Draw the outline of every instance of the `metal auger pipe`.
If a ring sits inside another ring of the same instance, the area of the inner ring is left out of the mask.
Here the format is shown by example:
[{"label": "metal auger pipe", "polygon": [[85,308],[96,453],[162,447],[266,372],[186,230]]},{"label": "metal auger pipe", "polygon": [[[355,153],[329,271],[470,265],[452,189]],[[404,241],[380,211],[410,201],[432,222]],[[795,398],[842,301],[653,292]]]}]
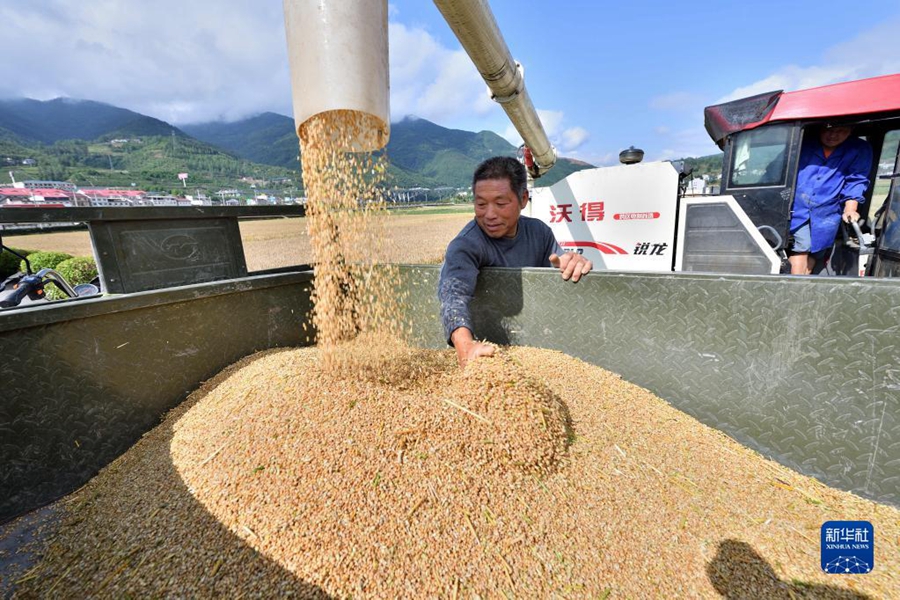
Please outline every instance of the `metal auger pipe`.
[{"label": "metal auger pipe", "polygon": [[494,16],[486,0],[434,0],[436,5],[475,65],[490,90],[492,98],[501,105],[534,157],[535,165],[532,176],[539,176],[549,170],[557,160],[556,150],[551,144],[525,87],[523,69],[513,58],[496,23]]}]

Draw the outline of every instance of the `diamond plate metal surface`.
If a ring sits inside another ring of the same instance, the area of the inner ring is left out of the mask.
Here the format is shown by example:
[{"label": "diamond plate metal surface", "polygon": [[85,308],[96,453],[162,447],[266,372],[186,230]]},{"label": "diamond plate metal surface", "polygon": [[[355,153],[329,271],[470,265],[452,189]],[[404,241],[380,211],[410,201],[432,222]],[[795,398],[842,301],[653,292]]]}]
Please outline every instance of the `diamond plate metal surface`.
[{"label": "diamond plate metal surface", "polygon": [[[557,349],[610,370],[650,390],[679,409],[773,459],[825,483],[887,504],[900,504],[900,281],[764,276],[592,273],[576,285],[562,281],[557,272],[538,270],[487,269],[481,276],[472,308],[478,336],[498,342]],[[420,343],[435,348],[445,344],[438,317],[437,282],[439,267],[404,267],[403,273],[412,296],[408,310]]]},{"label": "diamond plate metal surface", "polygon": [[73,491],[131,446],[141,435],[159,423],[161,415],[181,402],[199,384],[233,362],[258,350],[309,343],[301,327],[308,311],[311,273],[250,278],[139,295],[0,313],[0,382],[0,523]]}]

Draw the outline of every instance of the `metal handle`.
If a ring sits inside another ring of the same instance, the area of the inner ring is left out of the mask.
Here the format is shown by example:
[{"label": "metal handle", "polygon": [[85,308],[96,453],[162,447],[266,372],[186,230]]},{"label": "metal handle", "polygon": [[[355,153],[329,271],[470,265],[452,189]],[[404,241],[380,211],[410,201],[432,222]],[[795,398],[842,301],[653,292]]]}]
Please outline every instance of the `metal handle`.
[{"label": "metal handle", "polygon": [[864,241],[863,234],[859,225],[857,221],[850,220],[850,223],[854,230],[856,234],[861,247],[866,245]]},{"label": "metal handle", "polygon": [[70,284],[58,273],[52,269],[46,268],[41,270],[36,274],[40,279],[52,282],[63,292],[70,297],[77,297],[77,294]]},{"label": "metal handle", "polygon": [[771,247],[777,251],[783,247],[783,239],[781,235],[772,227],[767,225],[762,225],[757,227],[761,234],[764,230],[769,232],[775,237],[776,241],[775,245]]},{"label": "metal handle", "polygon": [[900,178],[900,173],[895,173],[891,174],[880,175],[876,178],[881,179],[889,179]]}]

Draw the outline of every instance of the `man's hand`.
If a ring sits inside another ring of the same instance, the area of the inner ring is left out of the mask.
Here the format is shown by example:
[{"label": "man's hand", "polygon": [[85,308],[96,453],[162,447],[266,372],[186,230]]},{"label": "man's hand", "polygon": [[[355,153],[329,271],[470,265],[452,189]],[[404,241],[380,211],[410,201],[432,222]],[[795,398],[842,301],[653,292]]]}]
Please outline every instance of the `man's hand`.
[{"label": "man's hand", "polygon": [[549,261],[554,268],[558,268],[562,273],[562,277],[565,281],[570,279],[574,282],[578,282],[581,277],[592,269],[592,262],[586,259],[582,255],[572,252],[566,252],[561,255],[553,254],[549,257]]},{"label": "man's hand", "polygon": [[460,369],[464,368],[468,361],[476,358],[492,356],[495,350],[494,346],[486,343],[475,341],[470,330],[464,327],[460,327],[453,331],[451,335],[451,342],[456,350],[458,362]]},{"label": "man's hand", "polygon": [[843,222],[847,223],[859,221],[860,216],[857,211],[858,205],[858,201],[848,200],[845,204],[842,217]]}]

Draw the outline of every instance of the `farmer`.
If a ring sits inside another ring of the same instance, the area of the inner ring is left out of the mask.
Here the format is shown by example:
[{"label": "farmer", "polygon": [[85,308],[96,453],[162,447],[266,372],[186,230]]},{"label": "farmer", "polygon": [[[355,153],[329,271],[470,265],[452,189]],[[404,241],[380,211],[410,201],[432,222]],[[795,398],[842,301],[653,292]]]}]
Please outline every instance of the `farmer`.
[{"label": "farmer", "polygon": [[852,130],[849,126],[826,124],[817,137],[811,136],[801,149],[790,230],[794,240],[789,258],[792,274],[810,274],[817,262],[833,244],[840,222],[848,223],[859,219],[858,206],[865,201],[864,195],[868,186],[868,177],[872,162],[872,149],[866,141],[851,136]]},{"label": "farmer", "polygon": [[528,200],[526,167],[512,157],[494,157],[483,162],[476,168],[473,178],[475,216],[450,243],[446,252],[439,283],[439,296],[441,303],[441,318],[448,341],[456,349],[459,366],[463,368],[468,360],[493,354],[494,346],[475,340],[469,304],[473,297],[479,272],[482,267],[552,267],[560,269],[563,279],[575,282],[592,269],[592,263],[579,254],[563,252],[548,226],[541,221],[520,215]]}]

